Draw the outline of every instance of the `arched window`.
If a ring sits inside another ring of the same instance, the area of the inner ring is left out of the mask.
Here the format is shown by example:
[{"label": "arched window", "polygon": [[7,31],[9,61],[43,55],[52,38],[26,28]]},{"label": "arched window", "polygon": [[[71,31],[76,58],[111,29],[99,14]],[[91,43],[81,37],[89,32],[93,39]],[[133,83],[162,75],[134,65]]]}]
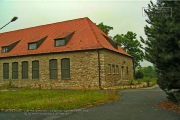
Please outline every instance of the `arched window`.
[{"label": "arched window", "polygon": [[50,79],[57,79],[58,77],[58,72],[57,59],[52,59],[50,60],[49,61],[49,65],[50,75]]},{"label": "arched window", "polygon": [[28,61],[23,61],[22,64],[22,79],[28,79]]},{"label": "arched window", "polygon": [[9,79],[9,63],[3,63],[3,79]]},{"label": "arched window", "polygon": [[39,61],[38,60],[34,60],[33,62],[32,60],[32,79],[39,79]]},{"label": "arched window", "polygon": [[70,77],[70,59],[68,58],[63,58],[65,59],[61,59],[61,78],[64,79],[69,79]]},{"label": "arched window", "polygon": [[13,62],[12,65],[12,79],[18,79],[18,62]]}]

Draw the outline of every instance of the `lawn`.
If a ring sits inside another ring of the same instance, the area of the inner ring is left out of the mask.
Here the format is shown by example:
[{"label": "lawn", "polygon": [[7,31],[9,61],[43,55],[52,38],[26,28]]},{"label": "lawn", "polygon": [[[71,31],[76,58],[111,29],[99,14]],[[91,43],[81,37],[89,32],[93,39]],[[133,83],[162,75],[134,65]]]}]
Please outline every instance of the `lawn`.
[{"label": "lawn", "polygon": [[119,97],[118,93],[116,92],[104,92],[99,90],[93,91],[72,90],[17,90],[15,91],[0,91],[0,109],[13,109],[20,110],[18,109],[25,110],[63,110],[74,109],[83,107],[87,107],[101,104],[106,103],[117,100]]}]

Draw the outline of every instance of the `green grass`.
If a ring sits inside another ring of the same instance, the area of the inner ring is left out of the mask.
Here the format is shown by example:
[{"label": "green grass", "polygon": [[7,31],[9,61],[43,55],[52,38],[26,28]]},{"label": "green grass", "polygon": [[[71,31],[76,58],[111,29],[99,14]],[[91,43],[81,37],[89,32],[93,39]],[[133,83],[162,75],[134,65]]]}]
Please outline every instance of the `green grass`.
[{"label": "green grass", "polygon": [[20,110],[18,109],[27,110],[64,110],[73,109],[95,105],[99,105],[100,104],[109,102],[117,100],[119,96],[117,93],[118,92],[103,92],[99,90],[95,91],[90,91],[72,90],[19,90],[15,91],[0,91],[0,109],[15,109]]}]

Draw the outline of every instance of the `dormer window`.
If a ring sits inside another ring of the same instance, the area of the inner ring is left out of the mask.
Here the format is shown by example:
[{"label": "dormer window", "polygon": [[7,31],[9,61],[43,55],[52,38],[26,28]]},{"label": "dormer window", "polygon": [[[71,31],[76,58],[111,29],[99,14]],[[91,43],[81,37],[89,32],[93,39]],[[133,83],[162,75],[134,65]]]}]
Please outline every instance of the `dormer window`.
[{"label": "dormer window", "polygon": [[37,49],[37,43],[35,41],[34,43],[30,43],[28,44],[28,48],[29,50],[33,50]]},{"label": "dormer window", "polygon": [[58,36],[54,39],[54,46],[56,47],[61,46],[65,46],[71,38],[73,36],[74,32],[66,32],[68,33],[63,33]]},{"label": "dormer window", "polygon": [[8,46],[4,47],[2,47],[2,53],[6,53],[9,52]]},{"label": "dormer window", "polygon": [[109,43],[116,49],[118,49],[118,44],[109,37],[106,36],[102,34]]},{"label": "dormer window", "polygon": [[28,43],[28,50],[34,50],[38,49],[38,48],[48,36],[45,37],[40,39],[39,40]]},{"label": "dormer window", "polygon": [[13,43],[6,46],[2,46],[2,51],[0,52],[5,53],[10,52],[20,41],[21,40],[18,41]]},{"label": "dormer window", "polygon": [[58,39],[56,40],[55,41],[55,46],[65,46],[65,39]]}]

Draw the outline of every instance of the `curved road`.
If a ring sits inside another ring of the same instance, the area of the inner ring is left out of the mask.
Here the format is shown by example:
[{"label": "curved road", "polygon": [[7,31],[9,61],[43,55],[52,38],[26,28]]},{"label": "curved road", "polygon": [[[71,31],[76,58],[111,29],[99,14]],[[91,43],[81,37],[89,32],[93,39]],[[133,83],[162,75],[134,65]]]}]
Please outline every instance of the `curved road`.
[{"label": "curved road", "polygon": [[119,101],[114,102],[99,106],[96,107],[73,110],[63,111],[49,111],[51,112],[43,111],[27,111],[23,112],[13,111],[0,112],[0,120],[180,120],[180,114],[171,111],[165,110],[156,106],[160,101],[166,100],[166,96],[164,92],[157,86],[154,86],[156,87],[140,89],[128,90],[119,91],[120,97]]}]

